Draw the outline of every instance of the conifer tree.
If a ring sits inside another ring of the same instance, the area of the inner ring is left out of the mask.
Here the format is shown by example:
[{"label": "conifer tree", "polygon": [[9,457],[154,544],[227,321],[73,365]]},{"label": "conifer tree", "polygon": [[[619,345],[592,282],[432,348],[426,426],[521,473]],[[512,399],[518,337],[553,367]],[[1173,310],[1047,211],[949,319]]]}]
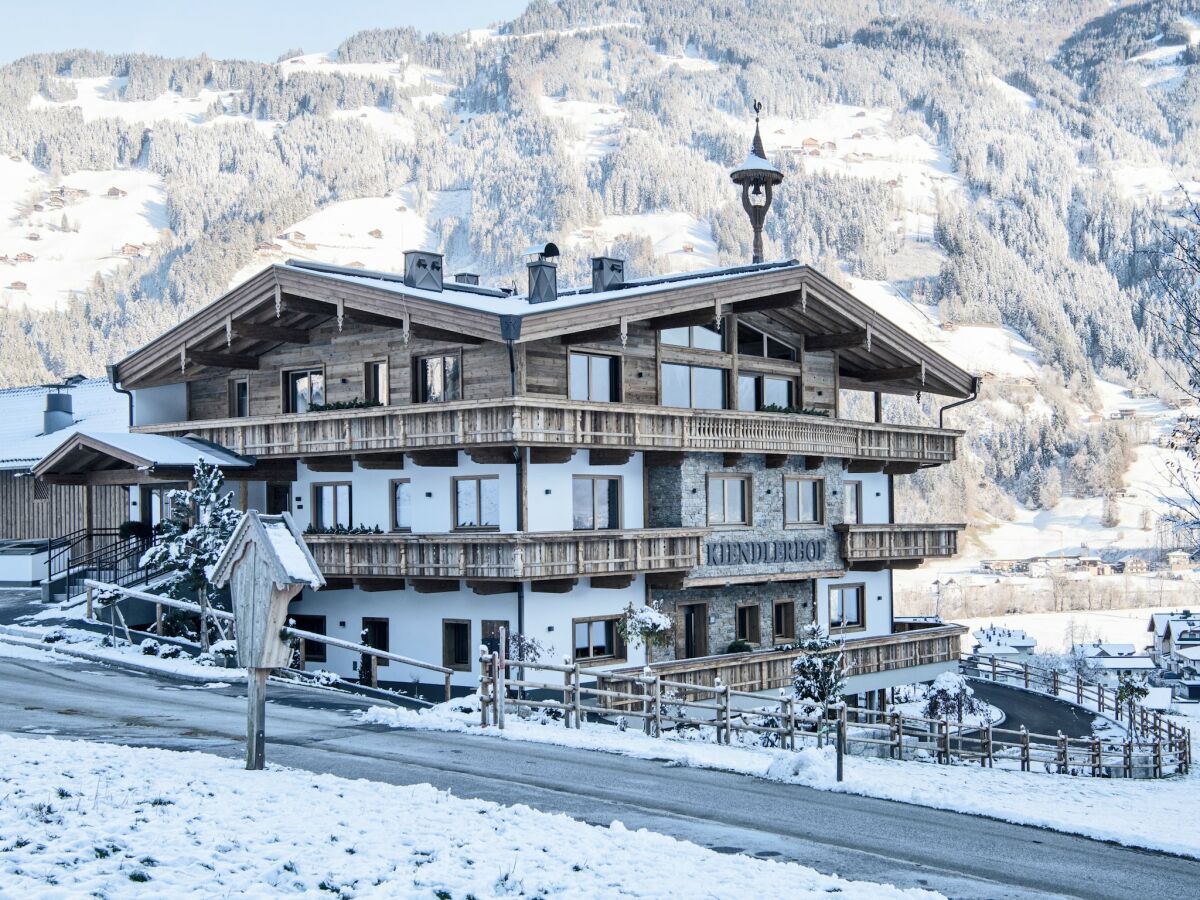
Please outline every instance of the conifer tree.
[{"label": "conifer tree", "polygon": [[793,663],[793,686],[796,699],[805,715],[818,715],[822,720],[827,716],[830,706],[839,700],[845,689],[846,677],[841,644],[826,634],[817,622],[812,622],[804,628],[797,647],[802,652]]}]

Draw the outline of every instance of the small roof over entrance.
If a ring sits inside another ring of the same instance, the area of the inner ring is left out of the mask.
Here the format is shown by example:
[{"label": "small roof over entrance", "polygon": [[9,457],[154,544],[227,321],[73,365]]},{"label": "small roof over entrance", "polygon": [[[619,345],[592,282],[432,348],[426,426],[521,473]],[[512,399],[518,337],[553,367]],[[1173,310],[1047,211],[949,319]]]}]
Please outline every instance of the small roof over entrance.
[{"label": "small roof over entrance", "polygon": [[33,467],[32,474],[51,483],[79,483],[103,481],[110,483],[139,483],[145,481],[187,477],[198,462],[203,461],[218,467],[225,473],[255,470],[255,458],[241,456],[220,446],[197,438],[131,433],[81,431],[71,435]]}]

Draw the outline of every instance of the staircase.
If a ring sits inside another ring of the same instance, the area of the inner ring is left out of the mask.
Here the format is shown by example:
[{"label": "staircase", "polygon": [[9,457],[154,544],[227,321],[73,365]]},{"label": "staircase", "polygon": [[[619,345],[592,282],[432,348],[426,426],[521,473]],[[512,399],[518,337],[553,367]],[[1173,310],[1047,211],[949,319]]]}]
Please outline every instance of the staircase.
[{"label": "staircase", "polygon": [[81,529],[48,541],[47,578],[42,582],[43,600],[63,600],[77,597],[84,593],[84,580],[90,578],[124,586],[131,586],[142,583],[157,574],[157,570],[142,569],[140,560],[151,544],[151,539],[140,537],[121,538],[117,529]]}]

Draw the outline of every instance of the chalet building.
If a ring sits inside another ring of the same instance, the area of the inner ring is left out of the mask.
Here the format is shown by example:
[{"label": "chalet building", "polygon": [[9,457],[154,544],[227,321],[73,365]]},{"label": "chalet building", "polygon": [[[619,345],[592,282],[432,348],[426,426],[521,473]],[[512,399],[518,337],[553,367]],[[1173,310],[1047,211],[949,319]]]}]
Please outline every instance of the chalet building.
[{"label": "chalet building", "polygon": [[[461,690],[477,685],[479,645],[494,646],[501,626],[539,642],[545,659],[569,658],[598,669],[643,666],[647,651],[624,644],[618,625],[628,607],[656,603],[674,624],[669,646],[652,648],[652,663],[666,674],[753,660],[740,687],[771,689],[783,684],[759,659],[790,675],[791,645],[811,621],[845,639],[851,693],[876,703],[890,685],[929,679],[957,665],[962,627],[938,622],[898,623],[893,616],[892,570],[955,554],[960,525],[895,521],[893,479],[956,459],[961,433],[940,426],[884,422],[882,395],[940,395],[952,406],[974,397],[977,380],[811,267],[791,259],[631,281],[621,260],[595,257],[588,286],[559,286],[553,244],[530,260],[525,294],[444,278],[443,257],[433,252],[406,252],[403,272],[370,271],[296,260],[269,266],[112,367],[113,384],[132,393],[134,428],[119,441],[81,432],[47,455],[35,469],[46,483],[126,483],[142,499],[189,478],[189,460],[202,452],[222,466],[244,508],[292,513],[328,583],[321,591],[305,589],[291,605],[298,626],[450,666]],[[751,211],[782,181],[756,137],[749,159],[733,175]],[[358,661],[350,652],[312,647],[307,665],[351,674]],[[873,421],[844,418],[840,391],[862,391],[875,397]],[[410,683],[414,673],[395,665],[381,669],[381,680]],[[750,213],[761,255],[761,215]]]}]

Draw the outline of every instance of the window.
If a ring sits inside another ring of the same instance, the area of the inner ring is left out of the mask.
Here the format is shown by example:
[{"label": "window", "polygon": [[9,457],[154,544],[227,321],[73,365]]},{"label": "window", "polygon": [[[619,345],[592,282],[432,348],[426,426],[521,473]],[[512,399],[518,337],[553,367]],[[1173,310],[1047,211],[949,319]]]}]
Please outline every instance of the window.
[{"label": "window", "polygon": [[589,476],[575,476],[573,480],[573,527],[577,530],[615,529],[620,528],[620,479],[615,477]]},{"label": "window", "polygon": [[170,518],[172,514],[171,494],[172,490],[183,490],[187,488],[187,483],[177,483],[148,488],[143,487],[141,495],[143,521],[148,523],[152,527],[156,527],[162,522]]},{"label": "window", "polygon": [[724,331],[711,324],[688,326],[661,330],[659,334],[661,343],[667,345],[721,351],[725,349]]},{"label": "window", "polygon": [[[314,615],[296,615],[288,617],[294,622],[293,628],[322,635],[326,635],[326,617]],[[301,642],[302,646],[303,658],[306,662],[327,662],[327,645],[322,642],[310,639],[305,639]]]},{"label": "window", "polygon": [[579,401],[610,402],[619,400],[620,364],[619,358],[606,355],[577,352],[569,352],[569,399]]},{"label": "window", "polygon": [[738,606],[736,612],[736,639],[756,644],[760,642],[760,617],[758,604]]},{"label": "window", "polygon": [[458,353],[419,358],[415,364],[415,402],[427,403],[452,401],[461,399],[461,361]]},{"label": "window", "polygon": [[409,479],[395,479],[390,482],[391,508],[391,531],[410,531],[412,527],[411,500],[411,485]]},{"label": "window", "polygon": [[789,642],[794,640],[796,635],[795,624],[795,601],[776,601],[774,605],[773,638],[775,642]]},{"label": "window", "polygon": [[665,363],[661,367],[661,383],[662,405],[680,407],[722,409],[726,407],[726,369]]},{"label": "window", "polygon": [[386,360],[368,361],[364,367],[364,401],[385,405],[389,404],[389,383],[388,364]]},{"label": "window", "polygon": [[312,406],[325,404],[325,381],[323,368],[308,369],[287,371],[283,373],[284,389],[283,388],[284,412],[291,413],[307,412]]},{"label": "window", "polygon": [[472,666],[471,655],[470,620],[443,619],[443,666],[459,671],[470,671]]},{"label": "window", "polygon": [[[389,643],[389,620],[385,618],[362,617],[362,641],[366,646],[386,652],[390,650]],[[377,666],[381,667],[389,665],[389,659],[377,657]]]},{"label": "window", "polygon": [[347,482],[317,484],[313,484],[312,517],[312,526],[319,529],[333,529],[339,526],[349,528],[352,521],[351,498],[351,484]]},{"label": "window", "polygon": [[739,356],[749,356],[782,360],[795,361],[797,357],[796,351],[794,347],[769,335],[761,330],[739,321],[737,328],[737,343]]},{"label": "window", "polygon": [[242,378],[229,381],[229,417],[234,418],[249,417],[249,388],[248,379]]},{"label": "window", "polygon": [[821,524],[823,520],[823,483],[819,478],[784,477],[784,525],[810,525]]},{"label": "window", "polygon": [[499,529],[499,482],[497,476],[476,476],[454,478],[455,529]]},{"label": "window", "polygon": [[617,631],[617,623],[621,617],[616,616],[573,620],[574,640],[574,660],[612,660],[625,658],[625,647]]},{"label": "window", "polygon": [[481,625],[481,643],[491,652],[500,652],[500,629],[504,628],[506,634],[511,634],[508,620],[482,620]]},{"label": "window", "polygon": [[45,501],[50,499],[50,484],[39,478],[35,478],[33,482],[33,499],[36,501]]},{"label": "window", "polygon": [[833,585],[829,587],[829,626],[831,630],[857,630],[865,627],[865,585]]},{"label": "window", "polygon": [[708,521],[710,525],[746,525],[750,523],[749,492],[750,478],[746,475],[710,475],[708,481]]},{"label": "window", "polygon": [[291,511],[291,485],[284,483],[267,483],[266,488],[266,500],[267,514],[275,515]]},{"label": "window", "polygon": [[785,409],[794,406],[793,380],[787,377],[747,374],[739,374],[738,383],[738,409],[750,411],[772,408]]},{"label": "window", "polygon": [[862,519],[861,488],[861,482],[848,480],[843,482],[843,520],[845,524],[860,524]]}]

